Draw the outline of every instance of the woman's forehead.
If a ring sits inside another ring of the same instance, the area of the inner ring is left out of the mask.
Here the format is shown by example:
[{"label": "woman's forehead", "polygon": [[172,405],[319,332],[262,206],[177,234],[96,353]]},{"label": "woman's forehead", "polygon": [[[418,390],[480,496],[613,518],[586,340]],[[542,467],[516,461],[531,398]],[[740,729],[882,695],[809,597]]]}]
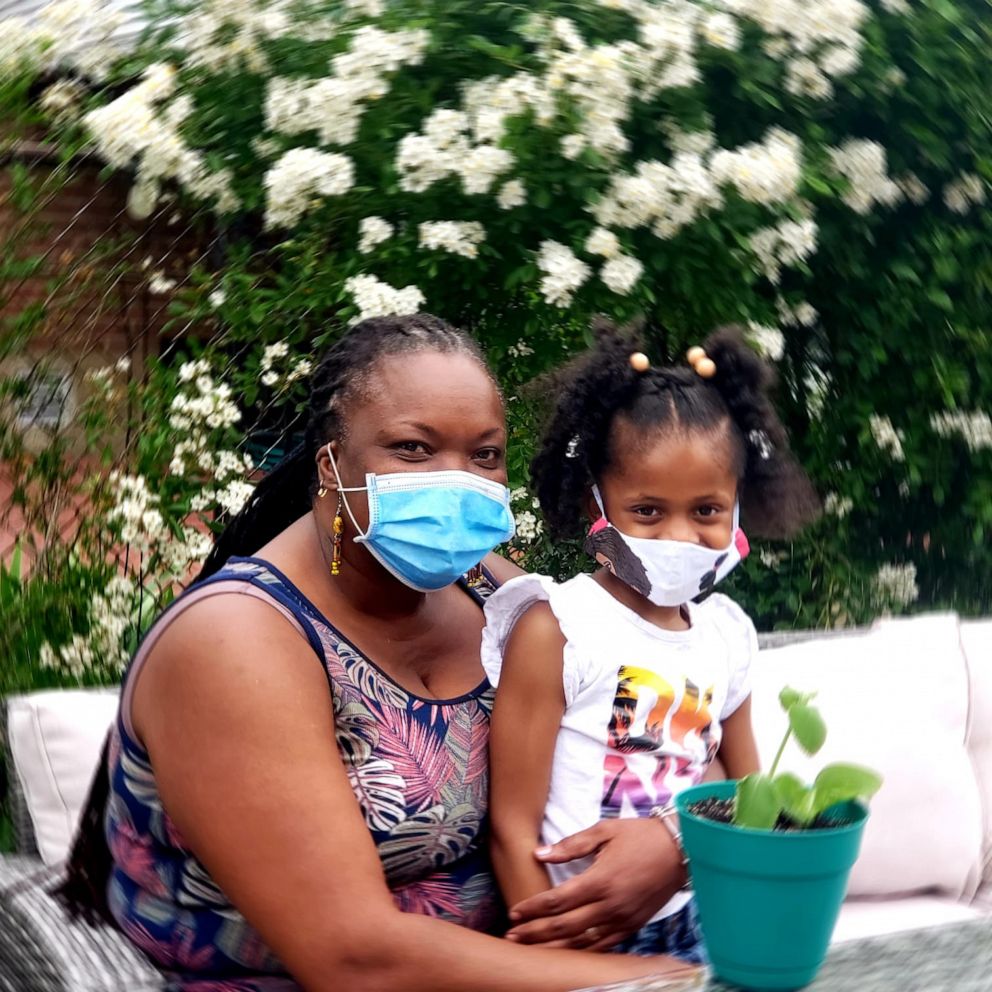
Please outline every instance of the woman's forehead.
[{"label": "woman's forehead", "polygon": [[464,352],[443,352],[424,350],[384,356],[369,373],[363,398],[353,412],[352,427],[357,428],[362,420],[375,430],[389,423],[423,424],[439,431],[462,422],[463,426],[503,428],[505,417],[501,399],[492,378],[476,357]]}]

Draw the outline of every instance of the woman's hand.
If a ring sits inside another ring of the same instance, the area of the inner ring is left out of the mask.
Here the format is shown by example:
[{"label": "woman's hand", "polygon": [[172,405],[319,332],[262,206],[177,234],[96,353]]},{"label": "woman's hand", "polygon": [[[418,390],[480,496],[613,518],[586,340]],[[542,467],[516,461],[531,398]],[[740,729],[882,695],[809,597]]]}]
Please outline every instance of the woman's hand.
[{"label": "woman's hand", "polygon": [[684,884],[686,877],[679,851],[665,826],[652,817],[604,820],[548,848],[538,848],[534,855],[543,863],[563,863],[594,854],[594,863],[584,872],[557,887],[524,900],[510,909],[511,928],[506,938],[523,943],[605,950],[639,930]]}]

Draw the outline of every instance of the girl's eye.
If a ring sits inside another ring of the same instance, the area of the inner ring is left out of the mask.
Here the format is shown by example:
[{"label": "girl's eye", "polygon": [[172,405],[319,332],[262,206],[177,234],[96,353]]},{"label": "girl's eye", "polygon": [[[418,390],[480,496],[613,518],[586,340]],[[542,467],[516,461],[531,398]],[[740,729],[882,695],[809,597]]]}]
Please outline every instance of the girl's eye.
[{"label": "girl's eye", "polygon": [[706,518],[712,517],[717,515],[721,512],[720,508],[712,505],[704,505],[697,508],[697,515]]},{"label": "girl's eye", "polygon": [[633,512],[635,515],[649,518],[658,515],[660,511],[655,507],[647,506],[633,507]]}]

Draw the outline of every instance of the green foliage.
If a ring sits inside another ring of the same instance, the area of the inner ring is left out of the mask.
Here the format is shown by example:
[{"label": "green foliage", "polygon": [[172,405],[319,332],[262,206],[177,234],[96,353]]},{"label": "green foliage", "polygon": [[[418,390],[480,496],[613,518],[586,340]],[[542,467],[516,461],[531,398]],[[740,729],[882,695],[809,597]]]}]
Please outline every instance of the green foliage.
[{"label": "green foliage", "polygon": [[822,768],[812,785],[807,785],[791,772],[776,773],[789,738],[794,737],[804,752],[811,756],[819,752],[826,738],[826,726],[818,710],[811,704],[815,694],[804,694],[786,686],[778,697],[788,719],[788,728],[772,765],[768,773],[755,773],[740,780],[736,790],[733,821],[735,825],[752,829],[772,829],[782,817],[799,827],[808,827],[834,806],[852,800],[868,801],[882,785],[881,776],[864,766],[844,763],[835,763]]},{"label": "green foliage", "polygon": [[[483,344],[506,395],[510,435],[508,469],[520,531],[509,552],[526,568],[562,578],[592,566],[576,542],[551,542],[530,495],[528,467],[553,387],[553,371],[588,344],[593,316],[643,320],[645,346],[654,363],[674,360],[721,322],[755,323],[782,332],[777,398],[797,455],[828,503],[823,520],[792,542],[761,544],[724,585],[763,629],[860,625],[883,613],[937,607],[978,614],[992,612],[992,448],[936,431],[934,416],[992,412],[992,208],[979,197],[961,207],[952,194],[963,176],[976,177],[982,191],[992,182],[991,17],[987,0],[915,0],[904,14],[870,3],[854,69],[831,80],[832,95],[818,99],[787,85],[791,58],[769,54],[774,39],[755,19],[739,16],[740,45],[695,44],[696,79],[632,99],[621,127],[627,146],[611,152],[588,144],[569,157],[562,143],[589,122],[589,106],[563,88],[554,95],[548,121],[519,101],[494,144],[513,155],[513,167],[482,193],[470,193],[454,172],[416,192],[404,187],[398,150],[438,110],[463,110],[467,83],[495,87],[515,74],[543,72],[551,18],[567,18],[589,46],[625,45],[640,37],[631,15],[593,0],[389,2],[380,17],[332,0],[299,0],[290,13],[322,27],[310,40],[268,29],[224,50],[241,14],[266,7],[258,1],[210,8],[225,23],[204,60],[181,48],[176,18],[202,5],[150,0],[148,37],[58,114],[44,109],[51,77],[9,74],[0,91],[4,127],[44,129],[59,153],[55,184],[66,180],[81,149],[132,142],[134,155],[119,172],[131,179],[149,159],[155,195],[210,241],[210,251],[190,255],[175,292],[151,302],[167,308],[167,349],[129,398],[126,416],[110,406],[88,410],[81,449],[102,467],[93,483],[105,506],[110,467],[151,480],[166,528],[178,536],[205,481],[168,471],[178,438],[169,420],[183,358],[208,360],[236,397],[242,420],[210,439],[220,450],[250,449],[266,466],[299,437],[304,384],[262,382],[265,348],[285,341],[292,359],[314,360],[362,310],[347,280],[369,274],[391,287],[416,286],[428,309],[471,330]],[[604,260],[584,248],[612,183],[647,161],[671,166],[679,142],[707,136],[722,150],[763,141],[774,127],[797,137],[802,151],[796,188],[764,204],[725,183],[717,205],[665,237],[645,225],[612,225],[621,252],[642,263],[645,274],[623,293],[602,280]],[[370,25],[386,31],[426,30],[424,57],[382,72],[382,91],[365,103],[354,139],[339,143],[265,122],[272,79],[319,81]],[[45,299],[13,307],[13,290],[43,269],[43,256],[12,237],[0,251],[0,357],[10,357],[65,321],[50,299],[84,294],[55,276]],[[274,167],[289,150],[345,154],[354,167],[354,185],[341,195],[308,195],[298,223],[265,225]],[[102,558],[53,552],[24,584],[24,598],[40,616],[63,596],[62,619],[51,621],[57,639],[86,631],[86,606],[105,575]],[[158,157],[126,133],[126,117],[89,129],[86,116],[127,94],[149,65],[174,65],[175,78],[149,106],[155,123],[179,105],[184,114]],[[902,195],[854,209],[860,180],[837,170],[832,156],[850,140],[874,142],[884,151],[885,177],[902,185]],[[752,246],[756,231],[812,218],[817,226],[815,251],[771,277]],[[567,246],[591,273],[559,307],[543,292],[539,248],[548,239]],[[475,258],[420,245],[419,224],[433,221],[474,222],[486,231]],[[40,506],[79,452],[55,440],[34,466],[23,498]],[[11,205],[32,218],[47,195],[27,169],[7,174]],[[188,150],[211,177],[226,177],[233,206],[188,180],[197,169],[169,170]],[[358,248],[361,222],[377,216],[393,226],[393,236],[365,251]],[[149,281],[136,258],[110,268],[105,287]],[[509,210],[497,205],[497,190],[510,177],[523,183],[526,199]],[[29,681],[34,633],[15,624],[25,668],[10,684]],[[815,745],[817,729],[799,709],[796,739]],[[883,445],[875,418],[888,418],[900,449]],[[154,584],[145,613],[172,594],[172,585]],[[116,431],[132,439],[124,454],[110,442]],[[138,553],[146,579],[156,568]]]}]

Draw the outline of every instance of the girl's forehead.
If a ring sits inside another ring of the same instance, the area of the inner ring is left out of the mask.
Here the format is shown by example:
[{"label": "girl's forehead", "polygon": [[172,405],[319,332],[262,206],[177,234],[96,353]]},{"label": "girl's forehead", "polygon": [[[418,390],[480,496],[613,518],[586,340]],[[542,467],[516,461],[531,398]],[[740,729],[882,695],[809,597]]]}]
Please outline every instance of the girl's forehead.
[{"label": "girl's forehead", "polygon": [[660,496],[670,493],[673,498],[684,493],[714,493],[736,489],[737,483],[732,442],[725,430],[653,433],[645,435],[643,430],[630,423],[624,423],[612,439],[610,463],[603,475],[624,486]]}]

